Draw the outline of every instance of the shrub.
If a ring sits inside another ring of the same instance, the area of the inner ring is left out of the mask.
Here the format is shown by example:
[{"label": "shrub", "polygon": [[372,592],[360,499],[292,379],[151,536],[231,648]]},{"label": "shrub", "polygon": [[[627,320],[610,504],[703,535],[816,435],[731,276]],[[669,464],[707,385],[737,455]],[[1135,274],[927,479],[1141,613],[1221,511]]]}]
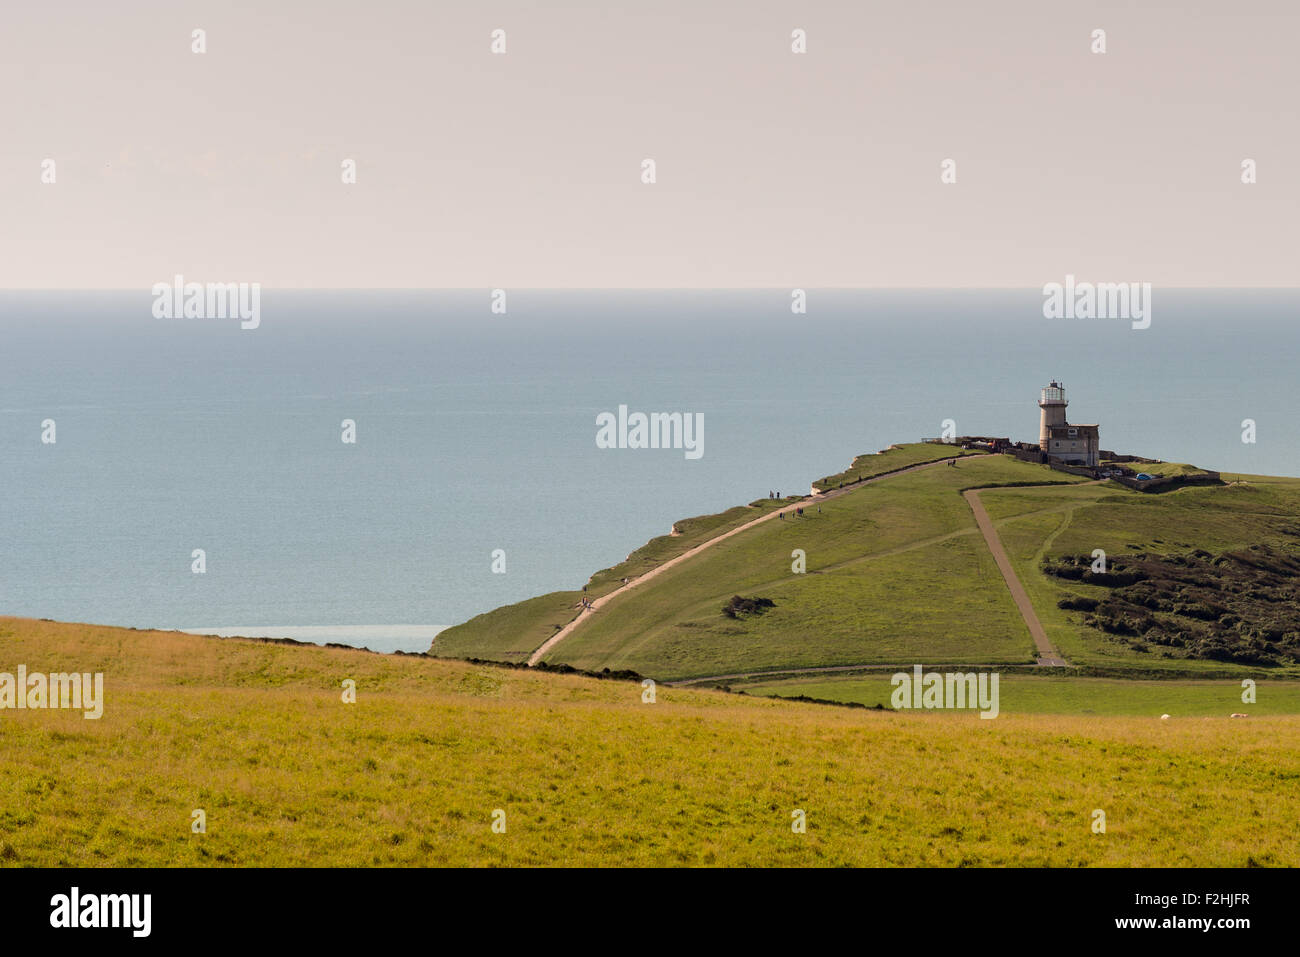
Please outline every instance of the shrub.
[{"label": "shrub", "polygon": [[769,608],[774,607],[774,603],[771,599],[758,597],[748,598],[736,595],[721,609],[724,616],[734,619],[747,614],[761,614]]}]

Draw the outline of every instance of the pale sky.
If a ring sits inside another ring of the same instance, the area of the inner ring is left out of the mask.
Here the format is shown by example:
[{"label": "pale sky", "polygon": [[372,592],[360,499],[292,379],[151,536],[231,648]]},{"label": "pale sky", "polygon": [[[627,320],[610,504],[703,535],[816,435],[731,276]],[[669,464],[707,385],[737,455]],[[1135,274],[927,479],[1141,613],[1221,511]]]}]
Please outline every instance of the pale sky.
[{"label": "pale sky", "polygon": [[[1061,2],[1022,0],[873,3],[844,0],[649,0],[642,2],[167,0],[4,3],[0,36],[0,288],[147,288],[180,272],[192,281],[259,282],[272,287],[831,287],[1040,286],[1072,272],[1082,280],[1150,282],[1158,286],[1300,286],[1300,188],[1300,4],[1292,0]],[[342,185],[340,163],[355,158],[359,182]],[[640,183],[642,159],[656,160],[658,183]],[[1241,184],[1244,158],[1258,162],[1258,184]],[[492,55],[490,32],[505,29],[508,53]],[[807,30],[807,54],[790,52],[793,29]],[[940,183],[940,163],[956,160],[957,184]],[[206,29],[207,53],[191,53],[193,29]],[[1095,28],[1106,30],[1107,53],[1090,53]],[[41,183],[42,160],[55,160],[56,183]]]}]

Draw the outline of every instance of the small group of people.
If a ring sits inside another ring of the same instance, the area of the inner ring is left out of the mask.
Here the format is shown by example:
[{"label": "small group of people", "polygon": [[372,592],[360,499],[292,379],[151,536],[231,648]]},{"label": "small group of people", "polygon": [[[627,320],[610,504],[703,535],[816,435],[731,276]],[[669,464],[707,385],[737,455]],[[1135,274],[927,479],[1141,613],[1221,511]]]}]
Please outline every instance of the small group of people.
[{"label": "small group of people", "polygon": [[[796,517],[802,517],[804,513],[804,508],[801,506],[796,506],[795,513]],[[787,513],[784,511],[778,512],[779,520],[784,520]],[[817,513],[821,514],[821,508],[819,504],[817,507]]]},{"label": "small group of people", "polygon": [[775,491],[769,490],[769,499],[777,499],[781,497],[780,493]]}]

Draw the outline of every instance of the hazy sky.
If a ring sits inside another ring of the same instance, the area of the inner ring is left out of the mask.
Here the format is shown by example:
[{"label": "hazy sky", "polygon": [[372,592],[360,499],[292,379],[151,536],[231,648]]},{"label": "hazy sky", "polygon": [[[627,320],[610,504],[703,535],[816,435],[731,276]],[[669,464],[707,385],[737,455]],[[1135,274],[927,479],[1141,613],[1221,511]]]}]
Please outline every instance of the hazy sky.
[{"label": "hazy sky", "polygon": [[[269,286],[450,287],[1038,286],[1064,277],[1186,286],[1300,285],[1300,121],[1300,3],[1292,0],[1065,2],[658,0],[604,2],[165,0],[4,3],[0,28],[0,287],[147,287],[178,272],[195,281],[257,281]],[[1241,184],[1242,159],[1258,161],[1258,184]],[[357,185],[340,183],[343,159],[357,160]],[[492,29],[506,30],[507,54],[489,52]],[[807,54],[790,52],[792,29],[807,30]],[[641,184],[641,160],[656,160],[658,183]],[[944,158],[957,161],[957,184],[939,182]],[[206,29],[207,53],[191,53],[193,29]],[[1105,29],[1108,53],[1090,53],[1095,28]],[[41,183],[41,162],[55,160],[57,183]]]}]

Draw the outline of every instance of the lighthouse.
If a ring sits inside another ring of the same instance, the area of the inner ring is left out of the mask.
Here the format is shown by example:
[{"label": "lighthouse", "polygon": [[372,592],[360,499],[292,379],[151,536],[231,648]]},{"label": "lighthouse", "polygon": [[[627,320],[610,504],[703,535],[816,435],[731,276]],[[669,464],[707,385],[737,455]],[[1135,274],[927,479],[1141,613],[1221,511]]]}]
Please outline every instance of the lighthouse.
[{"label": "lighthouse", "polygon": [[1041,390],[1039,405],[1040,409],[1040,432],[1039,445],[1042,452],[1060,462],[1097,468],[1100,462],[1099,429],[1098,424],[1069,424],[1066,417],[1067,402],[1063,385],[1054,379],[1049,385]]},{"label": "lighthouse", "polygon": [[1062,384],[1054,380],[1041,390],[1039,406],[1041,410],[1039,444],[1043,451],[1048,451],[1052,426],[1066,426],[1066,408],[1068,404]]}]

